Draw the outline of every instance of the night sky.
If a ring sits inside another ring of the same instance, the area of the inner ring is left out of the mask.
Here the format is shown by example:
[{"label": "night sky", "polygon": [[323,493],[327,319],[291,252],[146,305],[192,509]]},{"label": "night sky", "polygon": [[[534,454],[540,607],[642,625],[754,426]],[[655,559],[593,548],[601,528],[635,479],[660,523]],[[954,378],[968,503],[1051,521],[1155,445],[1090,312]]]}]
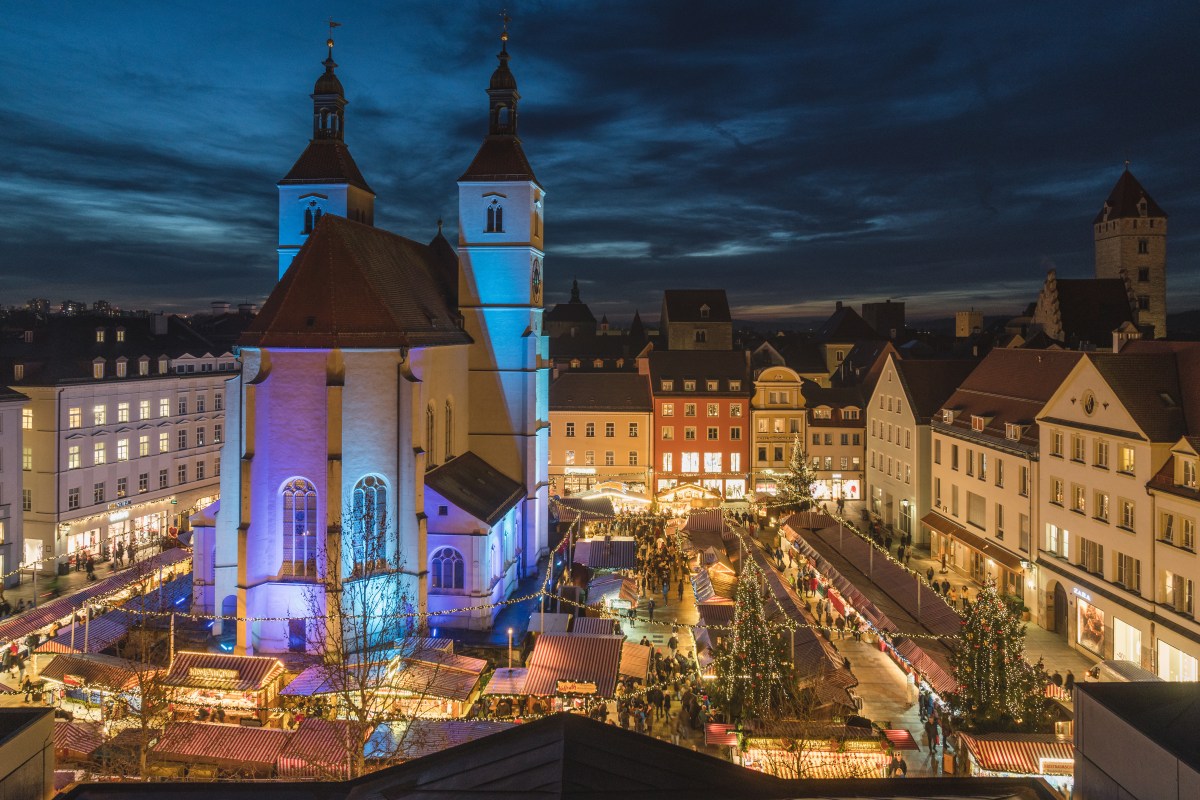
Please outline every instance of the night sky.
[{"label": "night sky", "polygon": [[[512,67],[522,93],[520,125],[525,150],[547,192],[547,304],[563,301],[575,277],[596,314],[627,320],[635,307],[656,317],[663,288],[726,287],[738,318],[784,320],[827,315],[834,301],[905,299],[910,317],[943,316],[968,305],[1012,315],[1035,298],[1048,267],[1070,278],[1093,274],[1091,222],[1128,158],[1139,180],[1171,216],[1168,252],[1170,309],[1200,308],[1200,5],[1195,2],[1061,3],[636,2],[510,2]],[[200,311],[213,300],[261,302],[275,281],[276,186],[311,136],[311,86],[322,70],[327,16],[340,20],[335,55],[348,100],[346,141],[377,196],[376,225],[418,240],[432,238],[440,215],[456,227],[457,181],[486,133],[486,88],[498,48],[498,2],[204,3],[171,1],[148,3],[27,2],[7,5],[0,40],[0,68],[6,85],[0,178],[0,305],[17,305],[32,297],[110,301],[120,306]]]}]

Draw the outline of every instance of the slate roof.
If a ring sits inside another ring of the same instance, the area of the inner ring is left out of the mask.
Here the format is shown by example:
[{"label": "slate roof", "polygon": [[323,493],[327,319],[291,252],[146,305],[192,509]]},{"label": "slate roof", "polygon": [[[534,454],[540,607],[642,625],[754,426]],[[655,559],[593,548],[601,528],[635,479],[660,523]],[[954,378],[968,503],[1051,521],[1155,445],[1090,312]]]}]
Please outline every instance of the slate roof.
[{"label": "slate roof", "polygon": [[555,411],[579,411],[584,410],[638,412],[650,412],[652,408],[650,387],[646,376],[634,373],[589,373],[569,371],[561,374],[550,386],[550,410]]},{"label": "slate roof", "polygon": [[498,521],[525,496],[526,492],[523,485],[502,474],[473,452],[467,451],[427,472],[424,477],[425,484],[459,508],[490,526]]},{"label": "slate roof", "polygon": [[[664,323],[690,322],[727,323],[731,322],[731,315],[725,289],[688,289],[686,290],[664,290],[663,302]],[[702,316],[700,308],[705,305],[709,306],[708,317]]]},{"label": "slate roof", "polygon": [[[943,403],[943,408],[957,411],[954,422],[948,425],[935,415],[931,423],[935,428],[956,431],[972,438],[980,438],[1033,452],[1038,449],[1038,427],[1035,418],[1084,354],[1079,352],[1065,351],[1009,349],[993,349],[966,378],[957,390]],[[1020,424],[1023,429],[1019,442],[1006,440],[1006,423]],[[984,416],[988,421],[983,432],[971,431],[971,415]]]},{"label": "slate roof", "polygon": [[1076,689],[1111,711],[1156,744],[1186,763],[1194,770],[1200,770],[1200,737],[1195,734],[1200,728],[1200,682],[1090,682],[1076,685]]},{"label": "slate roof", "polygon": [[279,185],[314,184],[350,184],[373,194],[373,190],[369,187],[344,142],[333,139],[312,139],[306,148],[283,179],[279,180]]},{"label": "slate roof", "polygon": [[[752,385],[747,354],[743,351],[653,351],[648,357],[653,390],[656,394],[698,396],[722,394],[730,394],[728,383],[730,379],[742,381],[742,390],[733,394],[752,394]],[[660,392],[662,379],[675,380],[675,389],[670,392]],[[691,392],[683,392],[684,379],[695,379],[697,383],[696,390]],[[710,379],[719,380],[718,391],[709,392],[705,381]]]},{"label": "slate roof", "polygon": [[[155,318],[94,314],[42,316],[18,311],[3,321],[3,333],[0,337],[0,374],[15,390],[25,385],[41,386],[78,382],[102,384],[178,376],[173,370],[164,375],[158,372],[158,359],[162,355],[172,359],[185,355],[200,356],[208,355],[219,356],[229,352],[228,347],[214,343],[199,333],[183,318],[172,316],[165,317],[165,333],[155,335],[154,330]],[[106,359],[106,379],[93,379],[93,362],[97,357]],[[150,376],[137,376],[139,358],[144,356],[150,359]],[[122,356],[127,359],[128,378],[117,378],[115,365]],[[24,364],[24,379],[13,381],[13,363]],[[105,329],[104,342],[96,342],[96,329]],[[116,329],[123,329],[124,341],[117,341]],[[31,331],[33,341],[25,342],[24,331]]]},{"label": "slate roof", "polygon": [[909,404],[920,424],[927,424],[932,416],[939,414],[946,401],[979,363],[969,360],[893,360],[897,375],[905,391]]},{"label": "slate roof", "polygon": [[438,258],[430,246],[331,214],[325,214],[242,337],[241,345],[253,347],[345,348],[390,348],[469,344],[470,336],[461,329],[458,311],[448,305],[440,287]]},{"label": "slate roof", "polygon": [[835,311],[817,331],[817,340],[824,342],[849,342],[861,340],[877,340],[882,338],[852,307],[840,304]]},{"label": "slate roof", "polygon": [[459,182],[523,181],[527,180],[541,186],[535,175],[529,162],[525,155],[519,138],[513,135],[488,135],[468,168],[459,178]]},{"label": "slate roof", "polygon": [[1064,339],[1068,342],[1089,342],[1098,346],[1111,345],[1112,332],[1126,322],[1136,324],[1135,312],[1130,303],[1126,284],[1122,279],[1056,279],[1059,310]]},{"label": "slate roof", "polygon": [[1145,198],[1147,216],[1165,218],[1169,215],[1153,200],[1127,167],[1118,180],[1105,203],[1094,220],[1095,225],[1109,220],[1123,218],[1138,218],[1142,216],[1138,208],[1139,201]]}]

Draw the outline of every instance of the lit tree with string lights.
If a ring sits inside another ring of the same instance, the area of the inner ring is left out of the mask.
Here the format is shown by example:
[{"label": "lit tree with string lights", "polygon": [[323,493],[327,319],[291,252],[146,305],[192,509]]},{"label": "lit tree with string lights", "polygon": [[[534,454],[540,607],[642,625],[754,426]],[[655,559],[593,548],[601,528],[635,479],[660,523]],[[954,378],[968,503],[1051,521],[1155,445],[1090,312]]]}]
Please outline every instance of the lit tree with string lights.
[{"label": "lit tree with string lights", "polygon": [[720,648],[716,658],[717,691],[732,719],[762,718],[772,715],[772,709],[783,699],[784,685],[778,634],[770,629],[764,604],[764,591],[762,577],[752,558],[745,558],[736,588],[734,616],[728,645]]},{"label": "lit tree with string lights", "polygon": [[796,511],[805,511],[815,505],[813,487],[818,479],[808,460],[801,441],[797,435],[793,442],[788,468],[777,483],[777,501],[780,506]]},{"label": "lit tree with string lights", "polygon": [[1030,664],[1025,657],[1025,626],[1019,619],[1017,602],[998,593],[993,581],[989,581],[979,592],[977,601],[970,605],[952,661],[959,691],[949,699],[965,729],[976,732],[1041,731],[1050,725],[1050,706],[1044,695],[1046,674],[1041,662]]}]

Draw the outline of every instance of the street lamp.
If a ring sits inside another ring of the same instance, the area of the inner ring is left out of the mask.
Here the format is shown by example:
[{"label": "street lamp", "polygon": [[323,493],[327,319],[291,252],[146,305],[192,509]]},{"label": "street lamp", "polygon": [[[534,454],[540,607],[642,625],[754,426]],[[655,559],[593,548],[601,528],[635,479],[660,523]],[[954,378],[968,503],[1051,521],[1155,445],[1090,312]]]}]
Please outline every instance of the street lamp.
[{"label": "street lamp", "polygon": [[511,673],[512,665],[512,657],[513,635],[513,630],[511,627],[507,629],[508,641],[508,668]]}]

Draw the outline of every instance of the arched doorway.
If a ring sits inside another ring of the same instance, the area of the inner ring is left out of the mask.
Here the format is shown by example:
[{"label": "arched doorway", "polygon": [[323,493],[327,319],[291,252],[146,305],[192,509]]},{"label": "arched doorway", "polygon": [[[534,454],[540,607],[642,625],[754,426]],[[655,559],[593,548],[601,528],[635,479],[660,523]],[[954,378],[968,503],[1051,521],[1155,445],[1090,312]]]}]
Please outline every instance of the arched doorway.
[{"label": "arched doorway", "polygon": [[1051,586],[1047,587],[1046,598],[1046,613],[1045,617],[1048,623],[1047,629],[1057,634],[1065,640],[1068,633],[1068,602],[1066,592],[1062,584],[1053,580]]}]

